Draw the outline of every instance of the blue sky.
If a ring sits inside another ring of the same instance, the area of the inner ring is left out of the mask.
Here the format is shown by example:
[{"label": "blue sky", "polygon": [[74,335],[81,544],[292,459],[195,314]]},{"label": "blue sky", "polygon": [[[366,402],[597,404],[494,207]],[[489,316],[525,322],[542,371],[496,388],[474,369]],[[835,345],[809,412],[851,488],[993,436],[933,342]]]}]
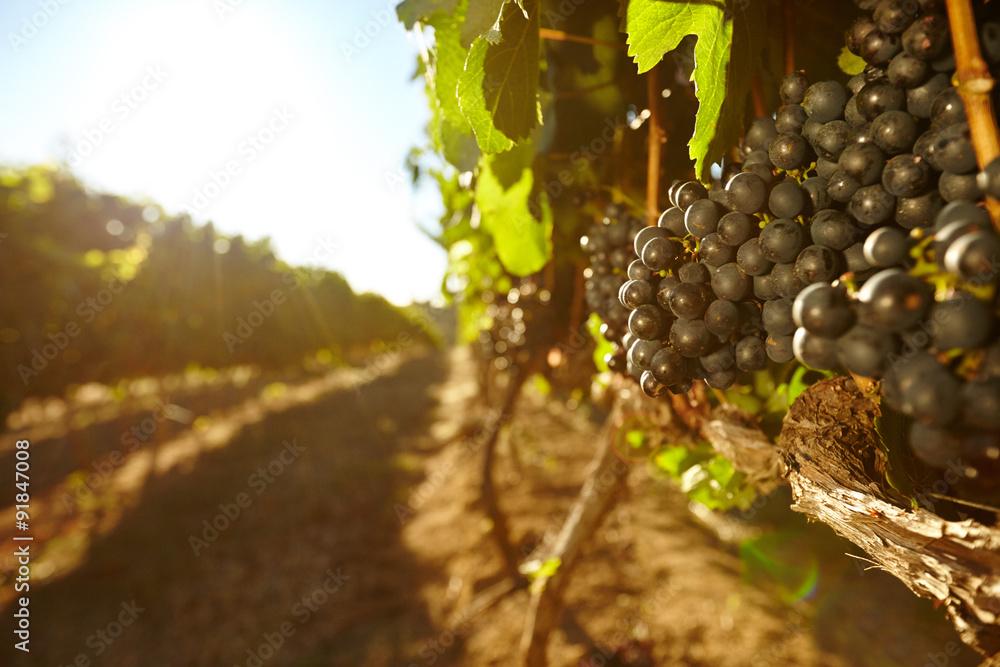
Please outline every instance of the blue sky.
[{"label": "blue sky", "polygon": [[319,264],[342,272],[356,290],[380,292],[398,304],[437,297],[446,260],[444,252],[417,229],[417,221],[433,230],[439,206],[431,191],[413,192],[402,168],[410,146],[423,142],[428,113],[422,80],[412,80],[418,47],[395,19],[395,1],[252,0],[6,0],[0,4],[0,86],[5,98],[0,108],[0,163],[22,165],[43,162],[68,163],[83,181],[96,188],[157,201],[171,213],[190,212],[197,223],[211,220],[219,231],[255,239],[270,236],[279,256],[294,264]]}]

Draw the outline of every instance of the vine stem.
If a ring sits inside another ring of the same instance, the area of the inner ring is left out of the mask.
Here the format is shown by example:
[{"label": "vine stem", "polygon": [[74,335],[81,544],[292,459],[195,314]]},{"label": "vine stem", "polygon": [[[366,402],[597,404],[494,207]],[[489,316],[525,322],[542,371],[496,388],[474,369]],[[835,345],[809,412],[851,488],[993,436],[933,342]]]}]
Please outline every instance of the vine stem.
[{"label": "vine stem", "polygon": [[[958,91],[964,103],[970,127],[970,131],[979,167],[981,170],[1000,154],[1000,136],[992,103],[991,92],[995,82],[982,55],[970,0],[946,0],[948,14],[957,68]],[[1000,202],[991,197],[987,197],[986,204],[995,228],[1000,232]]]},{"label": "vine stem", "polygon": [[788,74],[795,71],[795,8],[793,0],[783,0],[783,21],[784,43],[784,65],[785,73]]},{"label": "vine stem", "polygon": [[566,41],[605,47],[612,48],[622,51],[627,52],[628,47],[624,44],[589,38],[571,34],[558,30],[541,28],[539,32],[541,38],[557,41]]},{"label": "vine stem", "polygon": [[659,105],[660,91],[657,81],[656,67],[647,73],[647,101],[650,113],[649,123],[646,200],[646,214],[648,226],[656,226],[659,215],[658,197],[662,138],[663,132],[659,122]]}]

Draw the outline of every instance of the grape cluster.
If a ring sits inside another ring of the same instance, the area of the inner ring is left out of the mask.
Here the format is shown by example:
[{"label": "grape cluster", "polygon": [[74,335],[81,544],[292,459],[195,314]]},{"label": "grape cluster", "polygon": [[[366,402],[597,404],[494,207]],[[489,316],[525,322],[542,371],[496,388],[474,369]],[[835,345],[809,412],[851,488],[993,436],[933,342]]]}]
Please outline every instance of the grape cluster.
[{"label": "grape cluster", "polygon": [[[965,457],[988,467],[1000,459],[1000,345],[997,341],[996,287],[1000,280],[1000,239],[983,204],[985,194],[1000,195],[1000,159],[979,173],[963,102],[951,82],[955,64],[947,18],[940,0],[855,0],[866,12],[846,32],[847,47],[868,63],[846,86],[836,81],[810,82],[803,71],[786,75],[778,91],[783,104],[774,115],[754,118],[740,145],[740,161],[726,165],[708,190],[698,182],[675,182],[668,191],[670,205],[655,227],[644,227],[617,209],[583,239],[592,261],[587,286],[588,305],[603,315],[607,334],[614,344],[608,367],[633,374],[650,397],[686,391],[697,378],[720,390],[735,383],[738,373],[794,360],[815,369],[841,369],[880,381],[886,403],[912,420],[909,437],[916,456],[936,467]],[[978,21],[984,55],[994,71],[1000,63],[1000,22]]]},{"label": "grape cluster", "polygon": [[533,320],[544,319],[544,312],[552,298],[548,290],[541,289],[531,276],[520,279],[520,284],[510,288],[506,294],[487,290],[482,295],[482,300],[487,304],[485,312],[491,323],[490,327],[479,332],[477,340],[482,358],[488,360],[498,370],[503,371],[515,364],[522,364],[537,351],[529,349],[529,328],[534,334],[536,325],[540,328],[540,323],[533,324]]}]

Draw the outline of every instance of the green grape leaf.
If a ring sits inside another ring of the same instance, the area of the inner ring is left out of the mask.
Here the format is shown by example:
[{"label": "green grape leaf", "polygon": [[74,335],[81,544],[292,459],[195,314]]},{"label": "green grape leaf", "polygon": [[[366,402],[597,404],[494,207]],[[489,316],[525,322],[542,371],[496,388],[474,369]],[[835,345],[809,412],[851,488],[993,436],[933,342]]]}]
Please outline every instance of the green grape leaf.
[{"label": "green grape leaf", "polygon": [[397,17],[405,26],[407,30],[412,30],[416,22],[424,19],[439,11],[449,14],[454,12],[458,0],[403,0],[396,8]]},{"label": "green grape leaf", "polygon": [[[492,169],[492,158],[484,158],[481,162],[480,172],[475,193],[475,200],[481,214],[483,229],[491,235],[499,258],[506,270],[515,275],[522,276],[535,272],[542,268],[551,256],[553,219],[552,211],[544,194],[539,195],[539,206],[529,206],[534,180],[532,169],[528,166],[523,167],[520,179],[509,188],[505,188]],[[540,209],[541,221],[535,219],[531,212],[534,207]]]},{"label": "green grape leaf", "polygon": [[[469,52],[460,42],[460,30],[466,9],[466,2],[462,1],[457,7],[454,13],[449,15],[441,14],[435,15],[430,23],[434,28],[434,61],[431,69],[434,97],[445,118],[457,128],[466,128],[469,123],[462,113],[458,96],[458,85]],[[471,136],[471,127],[467,131]]]},{"label": "green grape leaf", "polygon": [[[723,2],[686,3],[657,0],[632,0],[622,5],[622,28],[628,35],[629,55],[634,58],[640,73],[648,72],[689,33],[698,37],[694,50],[695,65],[693,76],[699,105],[693,137],[689,143],[690,156],[695,160],[697,176],[701,177],[712,160],[737,139],[741,130],[749,84],[755,68],[759,67],[762,28],[766,9],[763,3],[753,2],[735,10],[732,19],[726,19]],[[734,26],[738,36],[734,42]]]},{"label": "green grape leaf", "polygon": [[485,40],[477,40],[471,48],[458,84],[458,97],[461,110],[471,126],[481,150],[486,154],[494,154],[509,150],[513,145],[513,141],[497,128],[494,123],[493,112],[488,108],[483,86],[485,77],[484,64],[489,45]]},{"label": "green grape leaf", "polygon": [[837,63],[841,70],[845,73],[852,76],[860,73],[864,70],[866,63],[862,58],[854,54],[845,45],[839,55]]},{"label": "green grape leaf", "polygon": [[527,17],[517,4],[509,3],[504,10],[501,21],[502,41],[498,44],[489,46],[484,61],[484,81],[483,90],[487,107],[492,112],[494,125],[508,137],[516,141],[526,138],[538,121],[538,102],[537,98],[540,42],[539,31],[539,13],[536,0],[524,0],[529,9]]},{"label": "green grape leaf", "polygon": [[501,34],[500,18],[502,10],[507,0],[470,0],[469,7],[461,31],[461,43],[466,49],[478,38],[485,37],[486,41],[495,44],[499,42]]}]

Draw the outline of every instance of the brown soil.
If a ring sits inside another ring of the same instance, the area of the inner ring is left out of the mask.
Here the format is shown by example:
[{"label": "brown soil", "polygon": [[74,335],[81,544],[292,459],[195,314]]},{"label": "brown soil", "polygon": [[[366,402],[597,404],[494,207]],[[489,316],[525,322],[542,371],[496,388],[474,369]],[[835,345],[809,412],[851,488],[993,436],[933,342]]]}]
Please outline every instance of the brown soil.
[{"label": "brown soil", "polygon": [[[93,665],[515,665],[529,593],[518,589],[473,618],[466,611],[478,594],[505,577],[478,499],[481,441],[465,432],[477,389],[474,367],[463,351],[392,360],[385,376],[372,381],[347,371],[296,379],[282,391],[262,382],[232,386],[220,383],[170,395],[172,402],[213,421],[182,425],[168,421],[78,505],[64,501],[93,468],[118,448],[121,434],[153,413],[148,403],[126,401],[100,418],[73,419],[94,407],[65,406],[67,429],[8,431],[0,439],[0,470],[13,470],[13,441],[32,432],[32,532],[36,537],[31,586],[32,653],[15,652],[9,639],[0,646],[0,665],[69,665],[81,655]],[[780,491],[750,513],[714,520],[715,531],[698,520],[677,488],[635,465],[624,492],[583,552],[569,584],[564,615],[549,644],[549,664],[914,666],[978,664],[976,656],[963,647],[941,613],[880,571],[864,571],[860,553],[825,529],[788,512],[788,497]],[[530,387],[500,441],[497,484],[518,547],[525,554],[558,528],[579,490],[586,466],[596,451],[601,424]],[[4,552],[0,564],[8,574],[0,590],[3,637],[12,637],[12,559]],[[242,495],[250,502],[213,540],[203,536],[204,527]],[[134,600],[142,611],[109,643],[122,609]],[[0,536],[10,545],[13,507],[0,511]],[[305,448],[290,462],[277,464],[286,440]],[[818,576],[807,598],[793,592],[810,571]],[[273,466],[269,483],[254,471]],[[207,539],[196,555],[191,536]]]}]

